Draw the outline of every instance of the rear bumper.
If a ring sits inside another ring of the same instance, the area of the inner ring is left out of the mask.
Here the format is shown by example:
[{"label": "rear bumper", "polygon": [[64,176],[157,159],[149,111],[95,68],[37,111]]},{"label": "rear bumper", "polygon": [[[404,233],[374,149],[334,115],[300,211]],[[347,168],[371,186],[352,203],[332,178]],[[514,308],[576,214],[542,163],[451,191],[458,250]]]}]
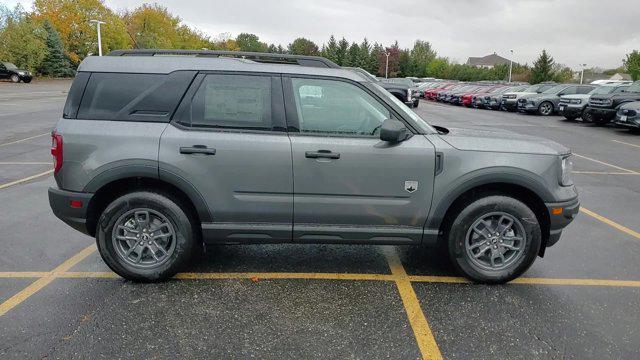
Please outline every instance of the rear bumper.
[{"label": "rear bumper", "polygon": [[[90,235],[87,226],[87,218],[88,206],[94,194],[66,191],[51,187],[48,190],[49,204],[55,216],[73,228],[83,233]],[[71,206],[73,200],[74,204],[76,207]]]},{"label": "rear bumper", "polygon": [[547,203],[545,204],[549,213],[550,219],[550,235],[546,245],[548,248],[558,242],[562,233],[562,230],[572,222],[579,211],[580,207],[579,199],[576,196],[576,198],[562,202],[552,203]]},{"label": "rear bumper", "polygon": [[628,127],[636,128],[640,128],[640,114],[633,116],[628,116],[624,118],[623,118],[621,114],[617,114],[615,117],[614,122],[616,124]]}]

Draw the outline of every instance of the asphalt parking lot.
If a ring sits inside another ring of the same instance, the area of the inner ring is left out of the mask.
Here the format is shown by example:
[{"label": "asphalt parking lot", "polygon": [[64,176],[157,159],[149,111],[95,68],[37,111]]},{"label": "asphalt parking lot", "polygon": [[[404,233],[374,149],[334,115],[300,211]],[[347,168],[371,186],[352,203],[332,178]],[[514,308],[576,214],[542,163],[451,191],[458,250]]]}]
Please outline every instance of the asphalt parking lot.
[{"label": "asphalt parking lot", "polygon": [[626,130],[565,121],[558,117],[540,117],[501,112],[469,109],[422,101],[416,112],[431,123],[447,127],[498,128],[549,138],[571,147],[576,155],[574,178],[581,194],[582,212],[555,246],[521,278],[504,286],[473,285],[460,278],[436,251],[425,248],[323,245],[224,246],[212,248],[173,280],[159,284],[137,284],[122,280],[109,271],[95,251],[94,240],[71,229],[52,215],[45,190],[52,184],[48,134],[62,111],[69,81],[48,81],[29,84],[0,83],[0,290],[0,358],[342,358],[546,359],[551,358],[638,359],[640,350],[640,137]]}]

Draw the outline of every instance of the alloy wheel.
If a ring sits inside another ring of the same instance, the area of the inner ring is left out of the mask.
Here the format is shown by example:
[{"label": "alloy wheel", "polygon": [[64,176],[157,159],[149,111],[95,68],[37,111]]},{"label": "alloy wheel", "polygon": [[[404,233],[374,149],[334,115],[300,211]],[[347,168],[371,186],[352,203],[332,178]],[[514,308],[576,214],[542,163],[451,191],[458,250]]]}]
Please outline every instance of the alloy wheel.
[{"label": "alloy wheel", "polygon": [[467,255],[474,265],[484,270],[495,271],[505,269],[518,261],[522,258],[527,240],[524,227],[520,221],[510,214],[503,212],[493,212],[488,214],[483,215],[473,222],[467,233],[464,246]]}]

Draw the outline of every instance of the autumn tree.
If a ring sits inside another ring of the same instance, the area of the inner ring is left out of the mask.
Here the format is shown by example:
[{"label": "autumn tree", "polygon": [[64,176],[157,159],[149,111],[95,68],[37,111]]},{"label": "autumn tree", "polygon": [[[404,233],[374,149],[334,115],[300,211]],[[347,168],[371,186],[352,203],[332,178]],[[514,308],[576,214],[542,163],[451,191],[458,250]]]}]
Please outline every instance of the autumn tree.
[{"label": "autumn tree", "polygon": [[90,53],[97,53],[97,40],[96,27],[88,21],[95,19],[106,22],[101,27],[103,52],[108,52],[115,49],[129,48],[131,44],[123,20],[111,10],[105,6],[102,0],[35,0],[33,17],[39,21],[47,20],[60,35],[64,47],[68,52],[69,57],[75,65]]},{"label": "autumn tree", "polygon": [[[398,43],[396,42],[392,46],[384,49],[384,51],[379,54],[379,67],[377,72],[383,76],[396,77],[399,72],[400,53],[400,49]],[[387,55],[388,53],[388,75],[386,71],[387,67]]]},{"label": "autumn tree", "polygon": [[631,76],[634,81],[640,80],[640,52],[637,50],[635,50],[630,53],[626,55],[626,57],[623,62],[625,69]]},{"label": "autumn tree", "polygon": [[11,62],[19,67],[35,72],[40,65],[47,53],[47,48],[45,43],[46,35],[42,27],[27,14],[20,5],[16,6],[12,11],[0,4],[0,59]]},{"label": "autumn tree", "polygon": [[288,51],[290,54],[303,55],[310,55],[315,56],[319,54],[319,49],[317,45],[312,41],[305,38],[300,37],[295,39],[292,43],[290,43],[288,47]]},{"label": "autumn tree", "polygon": [[41,74],[54,77],[69,77],[75,75],[71,64],[64,50],[64,46],[59,34],[49,22],[50,21],[44,20],[43,27],[46,32],[46,39],[47,53],[41,65],[39,70]]}]

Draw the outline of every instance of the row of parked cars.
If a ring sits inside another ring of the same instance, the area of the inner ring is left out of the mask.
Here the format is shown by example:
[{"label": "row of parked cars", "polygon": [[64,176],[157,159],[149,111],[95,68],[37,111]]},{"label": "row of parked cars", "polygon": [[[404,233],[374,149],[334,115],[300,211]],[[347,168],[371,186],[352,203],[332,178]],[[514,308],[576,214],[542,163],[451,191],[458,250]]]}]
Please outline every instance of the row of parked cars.
[{"label": "row of parked cars", "polygon": [[453,82],[438,80],[419,82],[416,88],[420,96],[424,99],[469,107],[494,110],[515,111],[546,116],[554,114],[561,115],[570,120],[580,119],[586,122],[592,122],[598,125],[604,125],[611,122],[634,129],[640,129],[640,81],[632,82],[613,82],[602,84],[560,84],[552,82],[539,83],[534,85],[479,82],[475,83]]}]

